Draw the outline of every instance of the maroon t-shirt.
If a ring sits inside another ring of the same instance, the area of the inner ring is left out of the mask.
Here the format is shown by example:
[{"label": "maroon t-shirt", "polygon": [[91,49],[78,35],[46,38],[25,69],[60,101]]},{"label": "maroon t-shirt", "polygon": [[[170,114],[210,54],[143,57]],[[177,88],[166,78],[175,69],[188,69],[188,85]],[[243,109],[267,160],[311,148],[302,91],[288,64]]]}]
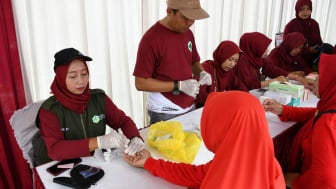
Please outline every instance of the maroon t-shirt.
[{"label": "maroon t-shirt", "polygon": [[[164,81],[184,80],[192,78],[192,63],[201,61],[196,48],[194,37],[191,30],[181,33],[172,31],[157,22],[146,32],[140,42],[138,50],[137,59],[133,75],[138,77],[147,78],[153,78]],[[162,94],[171,101],[183,108],[191,106],[194,102],[194,98],[183,93],[175,95],[170,92],[163,92]]]}]

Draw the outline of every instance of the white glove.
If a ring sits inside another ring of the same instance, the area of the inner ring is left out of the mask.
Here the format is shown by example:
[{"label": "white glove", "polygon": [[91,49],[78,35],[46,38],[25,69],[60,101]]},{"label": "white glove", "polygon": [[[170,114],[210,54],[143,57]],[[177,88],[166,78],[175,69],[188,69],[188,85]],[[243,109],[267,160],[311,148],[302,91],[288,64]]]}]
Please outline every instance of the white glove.
[{"label": "white glove", "polygon": [[106,135],[100,136],[97,137],[97,142],[99,150],[100,149],[121,148],[126,148],[128,143],[129,143],[129,139],[124,136],[124,135],[117,132],[113,129],[112,129],[110,133]]},{"label": "white glove", "polygon": [[179,90],[186,94],[195,98],[198,94],[199,92],[199,88],[200,86],[198,82],[196,81],[198,80],[193,79],[190,79],[181,81],[180,82]]},{"label": "white glove", "polygon": [[136,137],[132,138],[128,146],[125,151],[125,153],[126,153],[131,156],[134,156],[136,152],[138,152],[142,150],[143,148],[144,150],[145,145],[143,141],[139,137]]},{"label": "white glove", "polygon": [[211,85],[212,81],[211,76],[210,74],[203,70],[203,71],[200,72],[200,77],[199,81],[200,85],[205,85],[203,84],[210,85]]}]

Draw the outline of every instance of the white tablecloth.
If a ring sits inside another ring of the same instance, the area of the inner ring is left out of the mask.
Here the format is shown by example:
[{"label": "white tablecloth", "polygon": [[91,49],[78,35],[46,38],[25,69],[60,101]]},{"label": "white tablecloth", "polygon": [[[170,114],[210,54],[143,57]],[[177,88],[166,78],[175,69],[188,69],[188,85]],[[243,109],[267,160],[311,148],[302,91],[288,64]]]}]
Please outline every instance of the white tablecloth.
[{"label": "white tablecloth", "polygon": [[[120,157],[111,158],[111,162],[105,162],[103,158],[100,150],[98,150],[93,157],[84,157],[82,163],[102,168],[105,172],[105,176],[94,186],[90,188],[116,188],[120,189],[124,188],[151,189],[172,189],[185,188],[170,183],[160,178],[152,176],[149,172],[141,168],[136,168],[129,165]],[[183,126],[184,130],[198,133],[200,137],[199,127],[202,110],[202,108],[180,116],[173,119],[181,122]],[[276,115],[269,113],[265,113],[268,121],[270,133],[273,138],[280,134],[294,124],[294,122],[281,122]],[[46,168],[56,163],[55,161],[40,166],[36,168],[39,175],[44,185],[48,189],[52,189],[69,188],[52,182],[53,176],[46,171]],[[212,159],[213,154],[207,150],[203,143],[202,144],[199,151],[194,161],[194,164],[200,164],[205,163]],[[312,107],[316,106],[317,98],[311,94],[309,100],[302,102],[300,106],[307,107]],[[148,145],[146,146],[155,158],[164,158]],[[146,139],[148,129],[141,130],[141,134],[145,140]],[[67,171],[58,176],[69,176],[69,171]]]}]

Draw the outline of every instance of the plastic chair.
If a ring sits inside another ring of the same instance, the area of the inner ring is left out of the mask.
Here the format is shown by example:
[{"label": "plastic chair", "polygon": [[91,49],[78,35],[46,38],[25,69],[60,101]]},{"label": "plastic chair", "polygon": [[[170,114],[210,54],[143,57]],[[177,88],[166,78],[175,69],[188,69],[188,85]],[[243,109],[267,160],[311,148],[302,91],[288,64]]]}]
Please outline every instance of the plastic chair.
[{"label": "plastic chair", "polygon": [[14,132],[15,137],[17,142],[19,146],[22,151],[24,159],[29,163],[30,167],[30,168],[34,168],[34,166],[33,161],[34,163],[33,154],[33,149],[32,140],[35,135],[39,132],[39,130],[36,126],[35,121],[37,114],[43,102],[44,101],[39,101],[34,103],[26,105],[25,107],[14,112],[10,119],[10,123]]}]

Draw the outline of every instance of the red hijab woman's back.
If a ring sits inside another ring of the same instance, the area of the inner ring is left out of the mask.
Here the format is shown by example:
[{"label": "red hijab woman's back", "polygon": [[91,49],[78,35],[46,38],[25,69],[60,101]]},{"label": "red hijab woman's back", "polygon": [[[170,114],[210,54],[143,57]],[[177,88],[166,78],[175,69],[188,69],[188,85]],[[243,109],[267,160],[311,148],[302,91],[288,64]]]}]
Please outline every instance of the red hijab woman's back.
[{"label": "red hijab woman's back", "polygon": [[264,110],[257,98],[245,92],[237,91],[230,91],[226,92],[211,93],[208,98],[204,107],[201,120],[201,131],[204,143],[209,150],[215,153],[213,161],[202,183],[201,188],[285,188],[284,178],[279,164],[274,156],[274,149],[272,139],[270,136]]}]

